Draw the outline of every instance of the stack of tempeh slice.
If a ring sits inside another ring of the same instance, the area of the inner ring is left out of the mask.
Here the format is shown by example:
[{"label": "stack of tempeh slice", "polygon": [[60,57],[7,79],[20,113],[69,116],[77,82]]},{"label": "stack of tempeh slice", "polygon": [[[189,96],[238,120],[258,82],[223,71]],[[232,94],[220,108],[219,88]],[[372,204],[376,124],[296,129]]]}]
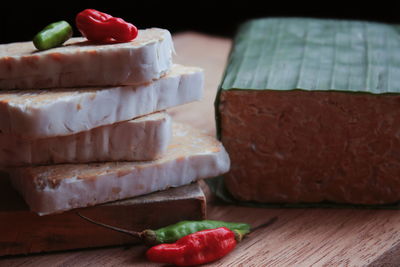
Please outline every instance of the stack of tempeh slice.
[{"label": "stack of tempeh slice", "polygon": [[36,51],[31,42],[0,45],[0,137],[0,166],[9,172],[12,183],[21,194],[32,210],[42,215],[128,198],[187,184],[200,179],[216,176],[229,170],[230,162],[224,147],[216,139],[186,125],[173,122],[165,109],[199,100],[202,96],[204,75],[200,68],[177,65],[172,63],[173,44],[169,31],[162,29],[153,28],[139,31],[138,37],[130,43],[95,45],[82,38],[72,38],[64,46],[40,52]]}]

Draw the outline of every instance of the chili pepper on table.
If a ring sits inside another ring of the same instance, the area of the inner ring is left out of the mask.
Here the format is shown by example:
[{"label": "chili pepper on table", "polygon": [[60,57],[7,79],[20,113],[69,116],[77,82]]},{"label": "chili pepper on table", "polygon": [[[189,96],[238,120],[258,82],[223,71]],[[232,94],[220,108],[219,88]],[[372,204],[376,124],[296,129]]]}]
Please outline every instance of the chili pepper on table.
[{"label": "chili pepper on table", "polygon": [[203,264],[215,261],[223,257],[232,251],[241,240],[235,238],[235,233],[226,227],[221,227],[219,228],[203,230],[183,237],[174,243],[170,244],[159,244],[147,250],[146,255],[150,261],[159,263],[174,264],[180,266],[189,266]]},{"label": "chili pepper on table", "polygon": [[145,244],[150,245],[160,244],[165,243],[172,243],[189,234],[197,232],[203,230],[208,229],[212,229],[220,227],[225,227],[243,236],[247,234],[251,231],[251,227],[249,224],[243,223],[226,222],[213,220],[191,221],[182,221],[178,223],[174,224],[155,230],[148,229],[141,232],[132,231],[112,226],[98,222],[84,216],[79,213],[76,213],[81,217],[95,224],[120,232],[133,236],[142,240]]},{"label": "chili pepper on table", "polygon": [[221,227],[212,229],[208,229],[200,231],[184,236],[174,243],[166,243],[157,245],[150,248],[146,253],[147,258],[151,261],[159,263],[174,264],[180,266],[187,266],[198,265],[212,262],[221,258],[228,254],[236,247],[237,243],[241,242],[247,234],[256,230],[273,224],[278,218],[274,217],[262,224],[252,229],[244,235],[241,230],[231,230],[225,227]]},{"label": "chili pepper on table", "polygon": [[45,50],[59,46],[72,37],[73,32],[72,28],[68,22],[64,21],[59,21],[50,24],[34,36],[33,41],[34,46],[39,50]]},{"label": "chili pepper on table", "polygon": [[127,42],[132,40],[137,37],[138,32],[137,28],[132,24],[125,21],[121,18],[114,17],[108,14],[98,11],[94,9],[85,9],[77,14],[75,19],[76,25],[79,30],[84,37],[91,41],[99,43],[110,43]]},{"label": "chili pepper on table", "polygon": [[203,220],[201,221],[182,221],[175,224],[164,227],[153,231],[153,233],[149,230],[148,235],[150,236],[154,235],[156,238],[155,243],[171,243],[176,241],[180,238],[189,234],[208,229],[212,229],[221,227],[225,227],[231,230],[236,230],[243,235],[249,234],[251,226],[248,224],[244,223],[228,222],[212,220]]}]

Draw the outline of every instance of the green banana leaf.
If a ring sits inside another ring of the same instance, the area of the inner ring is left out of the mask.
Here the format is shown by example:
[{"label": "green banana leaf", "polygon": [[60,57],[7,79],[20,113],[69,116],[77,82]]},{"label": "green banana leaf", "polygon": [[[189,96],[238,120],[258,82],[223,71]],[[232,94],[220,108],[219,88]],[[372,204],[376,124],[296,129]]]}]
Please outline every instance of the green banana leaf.
[{"label": "green banana leaf", "polygon": [[374,22],[343,20],[300,18],[268,18],[251,20],[243,24],[236,35],[223,80],[221,86],[222,90],[238,89],[249,90],[322,90],[347,91],[377,94],[388,93],[399,93],[400,75],[400,38],[398,26]]}]

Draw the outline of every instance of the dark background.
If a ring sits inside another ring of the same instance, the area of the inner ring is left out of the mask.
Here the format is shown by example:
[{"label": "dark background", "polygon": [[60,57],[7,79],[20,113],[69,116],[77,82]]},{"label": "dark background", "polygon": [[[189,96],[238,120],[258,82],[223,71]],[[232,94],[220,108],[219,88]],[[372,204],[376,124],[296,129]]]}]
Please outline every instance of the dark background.
[{"label": "dark background", "polygon": [[67,20],[74,28],[74,36],[80,35],[75,26],[74,19],[76,14],[86,8],[93,8],[110,14],[117,17],[121,17],[140,28],[157,27],[169,29],[172,33],[189,30],[228,37],[233,36],[239,24],[251,18],[268,17],[305,17],[350,19],[394,23],[400,23],[400,5],[394,2],[390,4],[383,2],[360,2],[360,4],[349,2],[342,3],[322,2],[316,6],[305,2],[294,4],[290,2],[243,1],[239,2],[198,1],[155,1],[141,0],[139,1],[109,1],[104,4],[97,2],[78,2],[54,1],[41,4],[37,1],[28,5],[23,2],[8,2],[9,6],[2,5],[0,15],[0,43],[5,43],[31,40],[36,33],[49,23],[61,20]]}]

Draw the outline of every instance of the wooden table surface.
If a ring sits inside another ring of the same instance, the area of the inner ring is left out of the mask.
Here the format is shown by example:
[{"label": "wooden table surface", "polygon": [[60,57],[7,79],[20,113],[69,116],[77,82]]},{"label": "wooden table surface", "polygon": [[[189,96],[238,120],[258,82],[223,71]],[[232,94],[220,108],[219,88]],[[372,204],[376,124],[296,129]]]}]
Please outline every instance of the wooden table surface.
[{"label": "wooden table surface", "polygon": [[[246,222],[257,225],[274,216],[278,216],[278,221],[271,226],[257,231],[244,240],[230,255],[208,266],[400,266],[400,211],[394,210],[340,209],[277,209],[255,208],[227,205],[213,200],[211,196],[207,211],[209,219]],[[214,113],[213,103],[216,89],[220,81],[230,47],[230,40],[201,34],[188,32],[174,35],[176,53],[175,62],[190,65],[199,66],[205,68],[205,95],[202,101],[175,108],[170,111],[176,120],[188,122],[197,127],[215,134]],[[35,255],[0,258],[0,266],[162,266],[149,263],[144,256],[146,248],[140,245],[128,247],[117,247],[50,253]]]}]

